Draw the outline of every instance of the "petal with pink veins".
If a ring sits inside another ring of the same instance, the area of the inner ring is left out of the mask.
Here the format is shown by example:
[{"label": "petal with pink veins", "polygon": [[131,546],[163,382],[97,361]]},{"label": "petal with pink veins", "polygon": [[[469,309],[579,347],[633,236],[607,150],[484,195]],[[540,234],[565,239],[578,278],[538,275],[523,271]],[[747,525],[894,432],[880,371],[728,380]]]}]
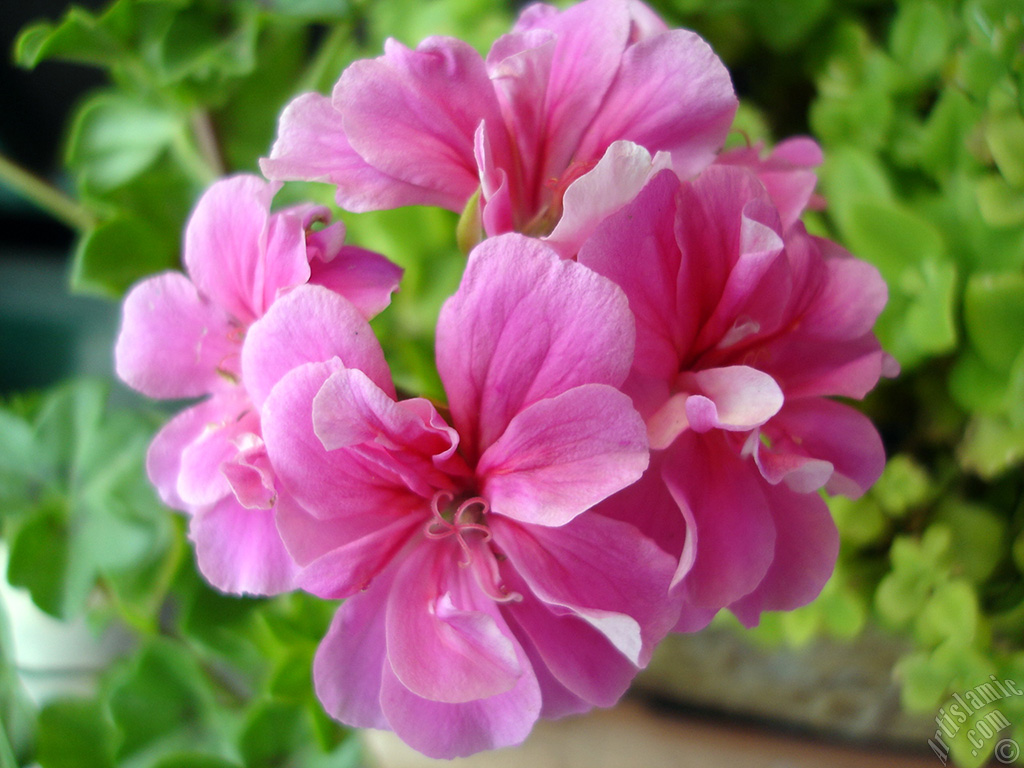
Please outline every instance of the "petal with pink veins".
[{"label": "petal with pink veins", "polygon": [[576,386],[591,382],[619,386],[628,372],[633,350],[634,327],[625,296],[614,284],[578,264],[560,259],[554,251],[533,239],[511,234],[487,239],[472,252],[459,289],[442,307],[437,329],[437,363],[448,397],[454,424],[462,439],[462,454],[472,461],[501,436],[514,416],[539,400],[556,396]]},{"label": "petal with pink veins", "polygon": [[627,396],[606,385],[591,384],[574,388],[558,396],[535,403],[516,415],[500,438],[486,449],[477,466],[477,474],[483,481],[482,492],[493,510],[507,517],[539,525],[563,525],[613,493],[629,485],[640,477],[648,464],[646,428]]}]

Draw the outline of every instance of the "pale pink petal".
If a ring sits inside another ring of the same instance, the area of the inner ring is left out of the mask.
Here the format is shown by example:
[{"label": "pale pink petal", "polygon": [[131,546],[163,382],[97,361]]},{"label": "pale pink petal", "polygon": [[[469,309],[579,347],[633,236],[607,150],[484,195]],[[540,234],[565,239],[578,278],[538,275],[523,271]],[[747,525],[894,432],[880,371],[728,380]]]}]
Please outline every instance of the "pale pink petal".
[{"label": "pale pink petal", "polygon": [[385,729],[389,727],[380,705],[382,673],[386,664],[385,621],[384,617],[387,597],[391,589],[393,570],[384,573],[367,591],[355,594],[340,606],[326,635],[318,647],[313,664],[313,677],[317,696],[331,716],[352,727]]},{"label": "pale pink petal", "polygon": [[512,199],[512,191],[507,171],[499,166],[491,146],[484,124],[482,122],[474,135],[474,155],[480,170],[481,190],[481,198],[479,204],[481,208],[481,220],[483,231],[491,236],[514,231],[517,227],[517,214],[522,213]]},{"label": "pale pink petal", "polygon": [[564,194],[562,215],[554,229],[544,240],[564,257],[573,257],[602,221],[631,201],[655,174],[669,167],[671,158],[665,153],[659,153],[653,157],[645,148],[627,141],[618,141],[611,144],[596,166],[571,184]]},{"label": "pale pink petal", "polygon": [[676,566],[675,560],[632,526],[597,514],[580,515],[564,526],[553,528],[520,523],[494,515],[490,522],[495,541],[536,597],[561,614],[572,613],[601,633],[634,665],[642,666],[646,664],[655,645],[675,622],[678,610],[667,598],[669,583]]},{"label": "pale pink petal", "polygon": [[211,393],[224,386],[224,378],[237,374],[239,345],[235,330],[225,312],[201,296],[191,282],[181,273],[169,272],[142,281],[131,290],[124,301],[121,327],[114,351],[117,375],[134,389],[154,398],[186,398]]},{"label": "pale pink petal", "polygon": [[230,460],[221,465],[220,470],[227,479],[236,498],[243,507],[250,509],[271,509],[276,501],[277,493],[275,478],[262,438],[252,432],[239,435],[234,441],[237,451],[236,455]]},{"label": "pale pink petal", "polygon": [[635,42],[668,31],[669,27],[655,12],[642,2],[638,0],[630,0],[629,5],[631,24],[630,42]]},{"label": "pale pink petal", "polygon": [[394,392],[389,371],[379,344],[367,321],[354,305],[339,295],[321,286],[300,286],[276,301],[265,316],[250,327],[242,351],[242,366],[245,385],[255,405],[260,407],[275,383],[287,372],[297,366],[309,362],[319,362],[338,358],[344,366],[362,370],[372,380],[390,394]]},{"label": "pale pink petal", "polygon": [[454,704],[492,697],[512,690],[523,675],[531,672],[518,661],[521,654],[492,600],[480,591],[468,570],[459,567],[461,551],[450,537],[447,541],[421,545],[407,555],[396,575],[386,614],[388,657],[393,671],[404,687],[416,695],[433,701]]},{"label": "pale pink petal", "polygon": [[437,329],[437,364],[448,395],[454,424],[462,439],[462,453],[471,461],[499,437],[515,415],[538,400],[554,396],[585,383],[621,384],[629,369],[633,346],[633,322],[624,294],[610,282],[578,264],[560,259],[555,252],[537,241],[514,233],[486,240],[473,250],[459,289],[442,307]]},{"label": "pale pink petal", "polygon": [[276,530],[273,514],[269,510],[246,509],[231,495],[211,507],[197,511],[191,520],[189,535],[195,545],[198,565],[204,577],[217,589],[235,594],[273,595],[293,589],[297,568],[287,553]]},{"label": "pale pink petal", "polygon": [[514,688],[507,692],[478,700],[455,704],[432,701],[417,696],[401,684],[390,665],[385,664],[380,698],[382,709],[389,724],[399,738],[428,757],[447,759],[469,755],[479,751],[517,745],[528,736],[539,715],[542,706],[540,690],[525,653],[516,644],[517,660],[523,671]]},{"label": "pale pink petal", "polygon": [[692,526],[687,536],[687,545],[692,547],[695,557],[692,563],[681,563],[681,580],[677,588],[687,604],[714,610],[720,609],[752,591],[765,575],[773,557],[775,532],[763,485],[754,465],[738,457],[719,432],[697,435],[688,431],[674,443],[663,464],[663,477],[669,490]]},{"label": "pale pink petal", "polygon": [[210,415],[215,417],[205,424],[200,434],[182,450],[177,490],[180,497],[189,505],[195,507],[207,506],[232,493],[228,477],[221,471],[224,464],[235,460],[239,452],[236,440],[245,434],[258,429],[258,417],[243,397],[219,398],[224,408],[218,413]]},{"label": "pale pink petal", "polygon": [[452,38],[428,37],[413,51],[390,38],[385,44],[385,55],[373,60],[356,61],[345,70],[334,91],[333,105],[343,116],[344,131],[351,145],[370,166],[390,176],[437,193],[438,205],[460,212],[480,184],[474,156],[474,133],[482,120],[492,126],[491,143],[502,141],[503,128],[497,100],[480,55],[467,44]]},{"label": "pale pink petal", "polygon": [[341,449],[330,451],[325,449],[313,426],[313,400],[325,382],[340,366],[336,363],[309,363],[288,373],[274,389],[263,406],[262,417],[263,436],[272,465],[282,486],[311,514],[322,519],[373,512],[382,509],[408,509],[410,497],[416,498],[390,465],[382,465],[378,454]]},{"label": "pale pink petal", "polygon": [[[878,479],[885,465],[884,449],[878,432],[867,417],[848,406],[821,398],[810,398],[787,402],[782,410],[765,428],[771,442],[770,450],[761,445],[757,455],[760,466],[768,456],[777,457],[792,454],[828,462],[833,471],[827,476],[827,491],[857,498]],[[770,482],[777,483],[781,477],[762,466],[762,472]]]},{"label": "pale pink petal", "polygon": [[[561,686],[589,705],[606,707],[614,705],[624,693],[638,670],[602,633],[577,616],[552,609],[531,595],[512,568],[505,568],[505,583],[513,590],[525,596],[523,600],[506,604],[502,609],[528,638],[537,655],[533,665],[535,671],[548,670]],[[570,699],[561,706],[571,711],[579,711],[579,707]]]},{"label": "pale pink petal", "polygon": [[699,432],[705,432],[713,428],[735,431],[747,431],[763,424],[778,412],[784,401],[783,392],[772,377],[751,367],[742,365],[706,369],[682,376],[683,387],[699,393],[687,399],[685,408],[690,427]]},{"label": "pale pink petal", "polygon": [[807,604],[817,596],[832,573],[839,550],[839,536],[829,511],[822,499],[817,494],[798,494],[781,485],[764,490],[773,516],[776,533],[774,558],[763,580],[753,592],[728,607],[748,627],[758,623],[761,612],[765,610],[791,610]]},{"label": "pale pink petal", "polygon": [[629,485],[641,476],[648,463],[646,428],[627,396],[608,386],[594,384],[577,387],[553,398],[537,402],[516,415],[500,438],[488,447],[477,464],[477,474],[483,481],[483,494],[495,512],[518,520],[543,525],[562,525],[613,493]]},{"label": "pale pink petal", "polygon": [[234,399],[229,398],[227,403],[220,397],[214,397],[182,411],[164,425],[154,438],[148,449],[146,459],[147,475],[157,490],[163,502],[174,509],[188,510],[189,506],[177,493],[183,453],[190,444],[199,439],[209,424],[218,421]]},{"label": "pale pink petal", "polygon": [[[347,245],[334,252],[322,252],[322,256],[310,262],[311,274],[310,283],[324,286],[348,299],[368,320],[390,305],[392,293],[397,290],[404,270],[379,253]],[[308,238],[315,239],[321,232],[311,232]]]},{"label": "pale pink petal", "polygon": [[[266,298],[263,292],[267,264],[271,201],[279,185],[269,184],[256,176],[242,175],[218,181],[208,188],[196,205],[185,229],[183,257],[187,272],[201,294],[221,307],[243,325],[247,325],[266,311]],[[275,239],[275,246],[282,249],[274,255],[285,260],[284,270],[305,269],[308,277],[304,245],[281,230]]]},{"label": "pale pink petal", "polygon": [[600,225],[580,249],[578,262],[613,280],[625,291],[636,322],[636,352],[633,366],[635,371],[658,380],[669,380],[679,371],[680,359],[697,331],[697,316],[688,303],[677,306],[676,289],[681,260],[674,229],[676,198],[681,184],[672,171],[662,171],[643,188],[634,200]]},{"label": "pale pink petal", "polygon": [[728,71],[706,42],[692,31],[676,29],[641,40],[625,49],[617,76],[603,100],[600,111],[579,143],[578,158],[598,157],[613,141],[624,139],[643,145],[652,151],[663,150],[671,154],[674,168],[681,178],[689,178],[711,163],[724,141],[738,104]]}]

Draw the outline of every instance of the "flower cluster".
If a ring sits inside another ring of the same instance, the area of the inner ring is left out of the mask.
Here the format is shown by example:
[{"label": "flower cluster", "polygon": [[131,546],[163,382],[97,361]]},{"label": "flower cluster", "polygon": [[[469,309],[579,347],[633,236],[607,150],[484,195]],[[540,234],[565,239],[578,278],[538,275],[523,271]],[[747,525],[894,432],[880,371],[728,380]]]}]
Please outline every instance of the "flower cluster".
[{"label": "flower cluster", "polygon": [[[307,93],[286,107],[264,172],[274,183],[240,176],[216,183],[200,200],[185,232],[184,274],[163,274],[138,284],[127,297],[116,355],[120,377],[150,397],[206,397],[169,422],[151,445],[147,470],[165,502],[189,514],[200,569],[213,585],[228,592],[269,594],[296,589],[343,602],[314,659],[316,692],[331,715],[353,726],[389,729],[429,756],[451,757],[521,742],[539,717],[557,717],[615,703],[666,633],[702,628],[723,607],[753,625],[762,611],[794,608],[814,598],[834,567],[838,537],[819,490],[856,496],[877,479],[884,461],[880,438],[865,416],[829,396],[861,397],[894,368],[870,330],[887,297],[876,270],[804,228],[800,216],[813,204],[820,150],[810,139],[721,152],[737,104],[727,70],[692,32],[670,29],[637,0],[587,0],[565,11],[534,4],[483,59],[461,40],[431,37],[412,51],[390,40],[382,57],[346,68],[331,97]],[[460,285],[437,319],[436,360],[447,402],[397,396],[387,363],[367,319],[386,307],[402,273],[383,256],[343,244],[344,230],[315,205],[269,212],[277,181],[329,181],[341,206],[353,212],[420,203],[463,211],[474,244]]]}]

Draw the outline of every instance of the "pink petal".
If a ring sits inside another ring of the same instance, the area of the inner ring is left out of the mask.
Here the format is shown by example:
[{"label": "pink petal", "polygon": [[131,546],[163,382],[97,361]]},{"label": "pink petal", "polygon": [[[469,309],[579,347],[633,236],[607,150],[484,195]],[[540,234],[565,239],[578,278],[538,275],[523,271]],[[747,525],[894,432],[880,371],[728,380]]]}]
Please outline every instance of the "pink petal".
[{"label": "pink petal", "polygon": [[314,93],[307,93],[299,96],[287,105],[280,119],[277,138],[272,148],[270,157],[260,160],[260,168],[267,178],[277,181],[297,180],[327,182],[337,186],[336,200],[343,209],[356,212],[400,207],[413,204],[442,205],[448,202],[445,194],[399,180],[369,165],[351,146],[345,134],[341,112],[335,109],[330,98]]},{"label": "pink petal", "polygon": [[692,564],[681,562],[679,589],[686,603],[696,607],[717,610],[737,600],[752,591],[763,578],[773,558],[775,533],[770,510],[756,468],[738,457],[717,431],[700,436],[688,431],[674,443],[664,461],[663,476],[667,486],[691,526],[687,538],[687,546],[693,547],[694,557]]},{"label": "pink petal", "polygon": [[636,320],[636,338],[635,371],[655,379],[670,380],[678,373],[682,355],[696,332],[696,317],[686,303],[677,308],[676,289],[681,260],[674,229],[676,197],[681,184],[672,171],[663,171],[654,177],[640,192],[635,199],[600,225],[580,249],[577,261],[612,280],[624,290]]},{"label": "pink petal", "polygon": [[651,151],[664,150],[671,154],[674,168],[681,179],[693,176],[709,164],[724,141],[738,104],[727,69],[707,44],[693,32],[677,29],[640,40],[626,49],[617,76],[604,98],[600,111],[579,143],[578,157],[597,157],[615,140],[626,139],[646,147]]},{"label": "pink petal", "polygon": [[194,397],[212,392],[223,386],[225,377],[237,373],[239,345],[229,318],[223,310],[203,298],[189,280],[180,273],[168,272],[142,281],[131,290],[124,301],[121,328],[115,347],[115,362],[118,376],[135,389],[153,398],[179,398]]},{"label": "pink petal", "polygon": [[839,550],[839,536],[829,511],[822,499],[815,494],[797,494],[781,485],[764,490],[773,516],[776,533],[775,555],[765,577],[755,590],[729,607],[747,627],[758,624],[761,611],[766,610],[791,610],[807,604],[817,596],[832,573]]},{"label": "pink petal", "polygon": [[292,280],[291,284],[305,282],[309,274],[302,233],[276,227],[271,245],[270,203],[279,185],[267,183],[255,176],[242,175],[222,180],[210,186],[197,203],[187,225],[184,238],[184,261],[188,272],[200,293],[222,308],[244,326],[262,315],[268,303],[264,290],[269,264],[279,263],[273,267],[279,279]]},{"label": "pink petal", "polygon": [[838,340],[855,339],[871,331],[878,316],[885,307],[888,297],[888,289],[878,270],[871,264],[851,257],[825,258],[826,279],[814,301],[803,317],[800,330],[809,335]]},{"label": "pink petal", "polygon": [[885,455],[881,439],[872,423],[867,417],[848,406],[821,398],[808,398],[789,402],[766,428],[772,444],[771,450],[761,445],[756,457],[768,482],[777,483],[781,478],[777,472],[765,471],[773,465],[765,459],[794,455],[826,461],[833,470],[827,477],[827,491],[857,498],[876,481],[884,469]]},{"label": "pink petal", "polygon": [[333,105],[342,114],[345,133],[352,147],[369,165],[385,174],[435,193],[435,204],[460,212],[480,184],[474,156],[474,133],[482,120],[494,127],[491,142],[502,141],[500,109],[481,57],[467,44],[456,39],[435,37],[424,40],[414,52],[390,38],[385,44],[385,55],[376,59],[356,61],[345,70],[334,91]]},{"label": "pink petal", "polygon": [[605,385],[594,384],[577,387],[553,398],[536,402],[515,416],[502,436],[485,451],[477,465],[477,475],[483,479],[482,492],[495,512],[521,521],[542,525],[562,525],[613,493],[629,485],[641,476],[648,463],[646,428],[627,396]]},{"label": "pink petal", "polygon": [[174,509],[187,510],[190,506],[178,495],[178,483],[181,470],[182,457],[187,447],[200,438],[209,423],[216,421],[225,412],[225,403],[222,398],[214,397],[182,411],[164,425],[154,438],[147,452],[146,463],[148,477],[156,488],[163,502]]},{"label": "pink petal", "polygon": [[327,451],[315,431],[313,423],[313,400],[329,376],[341,368],[335,363],[312,363],[300,367],[285,375],[267,399],[262,412],[263,433],[269,457],[280,482],[302,507],[320,519],[369,513],[382,509],[409,509],[411,503],[423,504],[423,500],[413,494],[390,467],[381,465],[377,457],[343,449]]},{"label": "pink petal", "polygon": [[[390,305],[391,296],[398,287],[404,270],[379,253],[347,245],[336,252],[325,252],[322,257],[311,262],[311,283],[321,285],[347,298],[368,320]],[[320,232],[313,232],[308,236],[313,240]]]},{"label": "pink petal", "polygon": [[631,201],[655,174],[669,167],[670,159],[666,153],[659,153],[653,158],[644,147],[625,141],[613,142],[594,168],[572,183],[566,191],[563,200],[563,213],[554,230],[544,240],[564,257],[573,257],[602,221]]},{"label": "pink petal", "polygon": [[287,553],[276,530],[273,514],[267,510],[256,510],[243,508],[233,496],[228,496],[213,506],[199,511],[192,518],[189,534],[195,545],[199,568],[205,578],[215,587],[226,592],[240,594],[273,595],[293,589],[297,568]]},{"label": "pink petal", "polygon": [[449,474],[469,474],[464,464],[455,454],[459,436],[447,425],[429,402],[419,399],[396,402],[358,370],[340,370],[329,378],[313,400],[312,411],[314,431],[327,451],[342,450],[376,464],[376,474],[394,476],[394,482],[429,500],[438,489],[448,489],[451,485]]},{"label": "pink petal", "polygon": [[586,514],[558,528],[518,523],[495,514],[489,521],[495,541],[534,595],[561,615],[573,614],[601,633],[635,666],[646,664],[655,645],[675,622],[676,614],[667,597],[669,584],[675,565],[674,559],[660,549],[633,526],[595,514]]},{"label": "pink petal", "polygon": [[451,538],[442,542],[424,542],[407,555],[396,576],[386,613],[388,658],[395,675],[403,687],[418,696],[436,702],[458,704],[499,695],[512,690],[522,676],[531,674],[528,667],[519,662],[521,654],[492,600],[483,594],[467,570],[459,567],[460,551]]},{"label": "pink petal", "polygon": [[231,493],[231,486],[227,477],[222,471],[222,466],[235,460],[239,452],[236,442],[241,436],[259,428],[258,418],[244,398],[229,398],[223,397],[218,399],[224,407],[218,412],[208,414],[213,418],[205,424],[201,433],[182,450],[177,490],[180,496],[188,505],[197,507],[211,505]]},{"label": "pink petal", "polygon": [[699,394],[686,400],[686,411],[690,427],[699,432],[705,432],[714,427],[731,431],[747,431],[763,424],[778,412],[783,405],[784,395],[778,385],[769,375],[748,366],[729,366],[703,370],[683,377]]},{"label": "pink petal", "polygon": [[296,587],[326,599],[343,599],[367,589],[374,580],[399,553],[416,530],[424,526],[424,503],[406,508],[391,508],[323,520],[308,513],[286,495],[277,505],[276,516],[278,530],[291,556],[302,568],[296,579]]},{"label": "pink petal", "polygon": [[[523,13],[513,32],[524,32],[530,29],[552,31],[556,37],[544,97],[544,112],[537,115],[541,127],[525,136],[539,135],[543,143],[538,146],[520,145],[524,155],[535,153],[545,158],[544,166],[538,167],[537,181],[560,177],[573,159],[584,161],[597,160],[612,141],[627,136],[613,136],[599,145],[583,150],[579,142],[597,114],[603,114],[606,95],[619,68],[630,32],[629,10],[627,4],[618,0],[592,0],[569,7],[560,13]],[[535,113],[537,93],[526,92],[511,107],[516,113],[527,110]],[[524,119],[509,123],[521,131]]]},{"label": "pink petal", "polygon": [[331,716],[352,727],[387,729],[388,725],[380,704],[383,669],[386,665],[385,621],[384,617],[387,597],[391,590],[393,571],[384,573],[367,591],[353,595],[341,605],[315,655],[313,666],[313,675],[317,696]]},{"label": "pink petal", "polygon": [[393,394],[389,371],[380,347],[369,324],[355,306],[339,295],[321,286],[300,286],[275,302],[265,316],[250,327],[242,351],[242,364],[244,383],[255,405],[261,406],[273,386],[288,371],[304,363],[325,361],[338,358],[344,366],[362,370],[379,386]]},{"label": "pink petal", "polygon": [[[505,581],[509,588],[525,596],[524,600],[507,604],[503,610],[529,639],[532,646],[536,649],[537,659],[533,665],[538,674],[541,669],[549,671],[561,686],[590,705],[609,707],[614,705],[625,692],[638,670],[604,635],[578,616],[553,610],[531,595],[512,568],[507,568]],[[571,710],[579,710],[570,700]]]},{"label": "pink petal", "polygon": [[539,718],[556,719],[589,711],[594,706],[573,693],[555,677],[551,670],[545,664],[533,642],[516,621],[515,616],[506,611],[504,615],[531,665],[541,692],[542,704]]},{"label": "pink petal", "polygon": [[443,305],[437,328],[437,366],[447,391],[454,424],[463,440],[463,454],[470,460],[496,441],[516,414],[538,400],[552,397],[584,383],[621,384],[629,368],[633,345],[633,323],[625,297],[613,284],[574,262],[564,261],[536,240],[513,234],[487,239],[472,252],[458,292]]},{"label": "pink petal", "polygon": [[381,705],[388,722],[398,736],[413,748],[429,757],[445,759],[469,755],[482,750],[493,749],[519,744],[528,736],[539,715],[542,703],[540,689],[524,652],[516,645],[518,660],[523,672],[514,688],[507,692],[486,698],[462,703],[444,703],[421,698],[404,687],[389,665],[385,665],[381,690]]},{"label": "pink petal", "polygon": [[271,509],[276,501],[277,493],[275,478],[262,438],[254,433],[243,433],[234,440],[237,452],[233,459],[221,465],[220,470],[229,482],[231,489],[239,503],[247,509]]}]

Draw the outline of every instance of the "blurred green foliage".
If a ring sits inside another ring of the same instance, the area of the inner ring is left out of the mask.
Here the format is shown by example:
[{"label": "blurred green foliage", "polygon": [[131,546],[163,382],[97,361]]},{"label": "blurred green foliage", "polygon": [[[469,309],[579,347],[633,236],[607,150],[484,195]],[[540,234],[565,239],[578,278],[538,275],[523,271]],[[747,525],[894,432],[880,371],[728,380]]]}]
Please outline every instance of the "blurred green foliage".
[{"label": "blurred green foliage", "polygon": [[[837,572],[815,604],[766,618],[754,634],[763,642],[805,643],[823,633],[852,639],[870,622],[905,638],[911,649],[897,668],[906,708],[933,714],[953,695],[996,677],[1024,680],[1024,139],[1024,0],[657,0],[651,4],[671,23],[700,31],[729,65],[743,102],[740,122],[749,138],[772,140],[810,131],[826,149],[820,185],[829,207],[809,223],[877,266],[890,286],[890,301],[878,324],[879,337],[903,367],[899,379],[882,383],[863,405],[883,432],[891,459],[881,481],[860,500],[829,500],[843,539]],[[56,700],[34,715],[14,677],[0,664],[0,765],[26,764],[102,766],[346,766],[359,760],[352,743],[315,703],[307,670],[333,606],[296,594],[266,601],[228,598],[209,591],[195,574],[180,521],[158,505],[144,478],[141,456],[158,418],[106,407],[102,386],[81,382],[0,409],[0,527],[10,548],[9,581],[27,587],[38,606],[57,617],[86,614],[96,626],[120,621],[136,633],[135,649],[107,672],[94,699]],[[469,0],[117,0],[97,14],[72,7],[62,19],[30,25],[18,40],[15,57],[26,68],[53,59],[101,67],[110,85],[81,102],[67,133],[66,162],[92,226],[79,238],[72,274],[72,288],[117,297],[136,279],[179,264],[182,226],[203,187],[222,173],[254,172],[273,139],[280,110],[293,95],[310,89],[326,93],[349,61],[378,54],[387,35],[413,45],[428,34],[456,34],[484,52],[514,17],[511,3]],[[456,216],[439,210],[414,209],[358,215],[343,214],[351,242],[379,250],[407,269],[392,308],[375,321],[401,389],[442,397],[433,362],[433,328],[440,303],[456,286],[463,263],[455,241]],[[307,199],[332,204],[328,187],[294,184],[281,191],[280,203]],[[951,745],[958,764],[974,767],[989,759],[961,738]],[[1007,699],[1006,714],[1024,724],[1024,710]],[[0,615],[0,659],[10,655]]]}]

